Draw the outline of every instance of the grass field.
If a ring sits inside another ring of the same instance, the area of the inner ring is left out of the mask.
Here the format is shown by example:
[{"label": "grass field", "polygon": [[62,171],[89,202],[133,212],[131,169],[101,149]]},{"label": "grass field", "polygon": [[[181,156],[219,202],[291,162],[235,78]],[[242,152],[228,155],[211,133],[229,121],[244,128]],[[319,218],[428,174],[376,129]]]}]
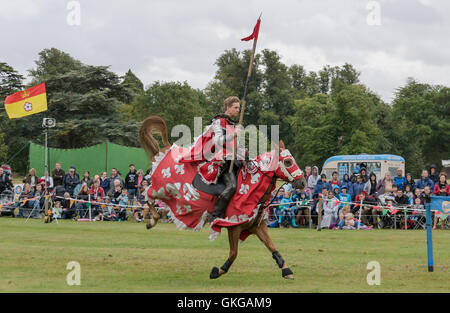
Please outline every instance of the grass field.
[{"label": "grass field", "polygon": [[[120,223],[98,222],[88,223],[67,221],[45,224],[40,220],[14,219],[6,217],[0,219],[0,292],[395,292],[450,292],[450,231],[433,231],[434,241],[435,273],[427,273],[426,236],[425,231],[380,230],[366,231],[338,231],[328,230],[320,232],[307,229],[271,229],[270,233],[278,249],[295,274],[295,281],[284,280],[271,255],[254,235],[240,245],[239,254],[229,273],[216,280],[209,280],[209,273],[213,266],[221,266],[228,256],[228,244],[226,232],[214,242],[208,242],[208,228],[196,233],[177,230],[173,224],[161,224],[148,232],[143,224],[131,222]],[[81,286],[68,286],[66,282],[66,264],[72,260],[81,264]],[[369,261],[378,261],[381,266],[381,286],[369,286],[365,280],[369,271],[366,267]]]}]

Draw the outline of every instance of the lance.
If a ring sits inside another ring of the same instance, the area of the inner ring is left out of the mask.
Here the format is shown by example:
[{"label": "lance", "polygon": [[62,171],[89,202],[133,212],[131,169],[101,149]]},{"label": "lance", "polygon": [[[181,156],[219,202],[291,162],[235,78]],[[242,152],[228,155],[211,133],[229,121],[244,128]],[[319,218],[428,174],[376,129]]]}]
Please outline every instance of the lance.
[{"label": "lance", "polygon": [[[253,32],[250,36],[240,39],[243,41],[248,41],[253,39],[253,46],[251,55],[250,60],[248,72],[244,88],[244,93],[242,99],[242,107],[240,112],[240,116],[238,124],[238,127],[242,125],[243,121],[246,102],[246,98],[248,91],[248,87],[252,71],[257,42],[258,38],[261,19],[262,13],[261,13],[254,28]],[[228,173],[232,173],[237,153],[237,132],[234,135],[234,144],[233,155]]]}]

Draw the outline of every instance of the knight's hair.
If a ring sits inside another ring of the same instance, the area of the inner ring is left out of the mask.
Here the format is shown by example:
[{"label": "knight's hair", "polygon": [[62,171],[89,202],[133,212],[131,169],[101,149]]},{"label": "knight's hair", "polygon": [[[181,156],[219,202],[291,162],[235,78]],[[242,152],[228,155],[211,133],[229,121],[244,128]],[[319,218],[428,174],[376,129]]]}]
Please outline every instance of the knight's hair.
[{"label": "knight's hair", "polygon": [[236,96],[231,96],[227,97],[224,101],[224,110],[226,110],[234,104],[232,103],[236,103],[236,102],[240,103],[240,99]]}]

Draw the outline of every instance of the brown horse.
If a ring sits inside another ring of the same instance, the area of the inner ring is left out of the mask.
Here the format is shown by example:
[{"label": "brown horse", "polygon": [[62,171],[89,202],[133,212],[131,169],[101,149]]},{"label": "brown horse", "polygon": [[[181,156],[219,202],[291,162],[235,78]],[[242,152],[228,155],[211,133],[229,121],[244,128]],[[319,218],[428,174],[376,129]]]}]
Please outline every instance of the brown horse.
[{"label": "brown horse", "polygon": [[[247,215],[239,215],[239,220],[226,218],[216,223],[221,227],[226,227],[228,231],[229,245],[229,258],[221,268],[213,267],[209,277],[214,280],[227,272],[237,256],[239,240],[243,234],[254,234],[266,245],[282,272],[282,277],[289,279],[294,279],[293,273],[288,267],[273,243],[268,233],[268,229],[264,219],[267,208],[267,204],[275,187],[277,178],[292,182],[294,188],[303,188],[306,183],[302,173],[289,151],[285,147],[281,140],[278,150],[260,156],[252,162],[255,176],[251,176],[252,182],[246,185],[242,181],[245,169],[240,169],[241,181],[241,193],[237,192],[230,201],[231,205],[233,201],[242,201],[242,197],[254,195],[262,195],[251,199],[246,202],[254,209]],[[160,117],[151,116],[144,120],[140,129],[140,143],[152,159],[152,189],[148,193],[150,199],[164,201],[169,207],[176,221],[178,226],[198,230],[202,228],[206,211],[211,211],[214,205],[214,201],[200,201],[209,196],[190,185],[197,168],[196,164],[185,163],[183,168],[182,183],[167,182],[167,177],[171,177],[171,168],[176,169],[176,158],[168,157],[174,149],[184,149],[179,147],[172,147],[169,142],[166,124]],[[147,202],[153,219],[147,222],[147,229],[154,227],[158,222],[160,215],[151,201]],[[152,136],[153,131],[161,134],[163,146],[160,150],[159,142]],[[186,218],[191,216],[194,222],[187,226],[176,218]],[[185,199],[191,199],[193,194],[201,205],[194,206],[194,201],[187,206]],[[180,193],[183,189],[190,193],[183,198]],[[180,187],[184,180],[185,188]],[[182,212],[183,204],[187,211]],[[230,210],[230,203],[227,208],[227,214]],[[159,166],[164,159],[164,166]],[[255,182],[254,177],[260,179]],[[250,179],[249,173],[246,179]],[[237,190],[239,190],[239,178]],[[164,173],[161,177],[160,172]]]}]

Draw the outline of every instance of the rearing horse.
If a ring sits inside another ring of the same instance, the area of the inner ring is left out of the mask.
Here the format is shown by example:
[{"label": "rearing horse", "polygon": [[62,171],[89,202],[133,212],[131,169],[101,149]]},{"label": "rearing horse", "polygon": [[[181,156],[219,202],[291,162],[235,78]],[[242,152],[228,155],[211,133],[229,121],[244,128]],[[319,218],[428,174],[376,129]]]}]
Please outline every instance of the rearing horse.
[{"label": "rearing horse", "polygon": [[[289,279],[294,279],[293,273],[288,267],[273,243],[268,233],[268,229],[264,220],[271,194],[275,187],[277,178],[291,182],[294,188],[303,188],[306,182],[293,157],[280,140],[279,148],[262,154],[246,163],[239,171],[237,177],[237,190],[227,207],[224,218],[217,218],[210,226],[210,240],[215,239],[220,233],[222,227],[227,228],[229,241],[229,256],[226,262],[219,268],[213,267],[210,274],[210,279],[215,279],[228,272],[237,255],[239,239],[244,240],[251,234],[255,234],[265,245],[269,250],[282,272],[282,277]],[[179,228],[198,230],[202,229],[208,213],[212,211],[217,197],[212,193],[198,185],[194,187],[197,170],[197,163],[183,163],[178,161],[188,154],[189,150],[175,145],[171,146],[168,140],[168,132],[164,120],[156,116],[150,116],[143,121],[139,134],[141,144],[152,159],[152,182],[148,192],[149,199],[148,203],[152,218],[147,224],[147,229],[154,227],[158,222],[160,215],[153,204],[154,200],[160,200],[169,208],[175,223]],[[152,136],[153,131],[161,134],[164,146],[160,149],[158,141]]]}]

